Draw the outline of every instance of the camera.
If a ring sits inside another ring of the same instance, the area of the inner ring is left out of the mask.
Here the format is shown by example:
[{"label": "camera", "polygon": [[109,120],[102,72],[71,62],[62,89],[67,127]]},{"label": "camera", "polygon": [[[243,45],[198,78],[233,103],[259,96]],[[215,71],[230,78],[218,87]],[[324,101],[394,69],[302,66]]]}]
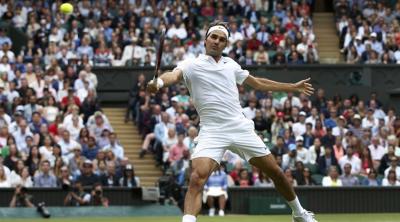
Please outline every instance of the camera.
[{"label": "camera", "polygon": [[102,195],[102,191],[100,190],[96,190],[95,193],[97,196],[101,196]]},{"label": "camera", "polygon": [[37,208],[37,212],[44,218],[49,218],[51,216],[48,210],[45,206],[45,203],[44,202],[40,202],[39,204],[38,202]]}]

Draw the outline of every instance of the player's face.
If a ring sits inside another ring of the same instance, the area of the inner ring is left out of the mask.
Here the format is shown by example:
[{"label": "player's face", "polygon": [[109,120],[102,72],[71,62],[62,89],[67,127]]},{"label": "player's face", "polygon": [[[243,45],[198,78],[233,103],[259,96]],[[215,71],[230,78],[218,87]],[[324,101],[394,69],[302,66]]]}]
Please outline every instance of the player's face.
[{"label": "player's face", "polygon": [[227,45],[227,40],[228,42],[226,35],[221,31],[217,30],[213,32],[207,37],[205,44],[206,50],[206,54],[212,56],[219,56],[223,53],[222,52]]}]

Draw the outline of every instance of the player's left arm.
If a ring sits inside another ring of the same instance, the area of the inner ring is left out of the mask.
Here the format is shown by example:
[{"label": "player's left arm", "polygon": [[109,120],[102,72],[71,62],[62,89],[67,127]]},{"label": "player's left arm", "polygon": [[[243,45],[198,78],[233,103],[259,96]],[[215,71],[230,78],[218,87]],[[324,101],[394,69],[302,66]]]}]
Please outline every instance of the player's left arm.
[{"label": "player's left arm", "polygon": [[311,86],[313,85],[309,83],[310,79],[310,78],[305,79],[295,83],[284,83],[271,80],[266,78],[257,77],[251,76],[253,75],[248,75],[248,76],[243,83],[257,90],[266,92],[269,91],[277,91],[294,92],[303,93],[309,96],[309,95],[313,94],[314,90],[315,89]]}]

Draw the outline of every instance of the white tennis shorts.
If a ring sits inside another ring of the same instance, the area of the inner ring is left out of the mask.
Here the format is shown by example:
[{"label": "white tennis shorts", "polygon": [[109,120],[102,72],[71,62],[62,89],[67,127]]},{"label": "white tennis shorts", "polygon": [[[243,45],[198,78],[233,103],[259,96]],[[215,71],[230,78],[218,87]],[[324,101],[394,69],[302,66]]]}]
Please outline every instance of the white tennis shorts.
[{"label": "white tennis shorts", "polygon": [[213,159],[219,164],[226,150],[229,150],[237,154],[247,161],[254,157],[262,157],[271,153],[259,136],[255,133],[253,121],[246,119],[227,127],[213,128],[207,128],[207,126],[202,126],[200,130],[198,138],[197,137],[198,142],[192,154],[191,159],[202,157],[207,157]]}]

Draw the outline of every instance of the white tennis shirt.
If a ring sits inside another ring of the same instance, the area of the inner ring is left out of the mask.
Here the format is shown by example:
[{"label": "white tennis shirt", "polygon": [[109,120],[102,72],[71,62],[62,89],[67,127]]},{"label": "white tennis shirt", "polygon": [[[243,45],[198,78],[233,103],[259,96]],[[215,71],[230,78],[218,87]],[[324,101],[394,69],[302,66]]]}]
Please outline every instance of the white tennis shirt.
[{"label": "white tennis shirt", "polygon": [[229,57],[223,57],[217,62],[210,56],[202,54],[197,57],[198,58],[187,59],[177,64],[176,69],[180,69],[183,73],[184,82],[190,93],[196,109],[199,114],[201,126],[210,129],[216,129],[225,126],[233,126],[245,119],[240,105],[237,84],[242,84],[249,74],[248,70],[243,70],[239,64]]}]

